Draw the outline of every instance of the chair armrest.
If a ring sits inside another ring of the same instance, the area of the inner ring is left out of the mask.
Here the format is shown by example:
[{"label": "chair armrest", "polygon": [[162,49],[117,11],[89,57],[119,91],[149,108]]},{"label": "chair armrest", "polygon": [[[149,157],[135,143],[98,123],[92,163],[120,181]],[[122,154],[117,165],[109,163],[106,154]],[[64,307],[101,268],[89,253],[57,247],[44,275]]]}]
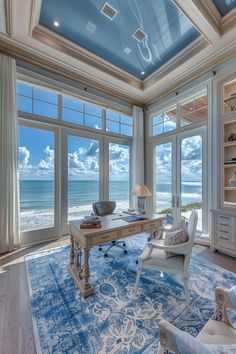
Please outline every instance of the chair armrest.
[{"label": "chair armrest", "polygon": [[218,287],[215,290],[215,298],[217,306],[216,310],[213,316],[213,319],[218,320],[222,320],[228,325],[233,328],[234,328],[232,323],[230,319],[228,318],[227,313],[227,308],[231,308],[235,310],[236,310],[236,286],[235,286],[230,289],[226,289]]},{"label": "chair armrest", "polygon": [[184,255],[189,253],[190,242],[188,241],[181,244],[175,245],[164,245],[164,240],[151,240],[148,244],[149,247],[151,248],[155,248],[160,249],[166,251],[172,252],[180,254],[184,254]]},{"label": "chair armrest", "polygon": [[175,336],[178,329],[173,325],[169,323],[169,322],[165,320],[161,320],[158,325],[159,326],[160,334],[160,344],[165,351],[169,350],[177,353],[176,342]]}]

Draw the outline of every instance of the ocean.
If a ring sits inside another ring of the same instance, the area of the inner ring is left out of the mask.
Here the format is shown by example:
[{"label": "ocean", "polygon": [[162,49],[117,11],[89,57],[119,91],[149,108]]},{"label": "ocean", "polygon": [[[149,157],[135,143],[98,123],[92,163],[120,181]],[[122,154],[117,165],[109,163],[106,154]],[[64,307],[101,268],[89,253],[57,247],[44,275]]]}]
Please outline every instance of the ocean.
[{"label": "ocean", "polygon": [[[53,226],[54,220],[53,216],[54,202],[54,181],[32,180],[22,180],[20,183],[20,225],[21,231],[31,230]],[[72,180],[68,182],[68,220],[72,220],[78,218],[91,212],[92,210],[91,206],[93,202],[99,200],[99,185],[98,181],[84,180]],[[110,193],[110,200],[115,200],[117,204],[117,208],[121,210],[126,210],[129,206],[129,181],[110,181],[109,187]],[[182,182],[182,203],[185,205],[195,202],[201,202],[202,194],[201,182]],[[170,190],[170,184],[167,182],[158,183],[158,189],[156,194],[157,206],[157,212],[170,207],[170,201],[171,197]]]}]

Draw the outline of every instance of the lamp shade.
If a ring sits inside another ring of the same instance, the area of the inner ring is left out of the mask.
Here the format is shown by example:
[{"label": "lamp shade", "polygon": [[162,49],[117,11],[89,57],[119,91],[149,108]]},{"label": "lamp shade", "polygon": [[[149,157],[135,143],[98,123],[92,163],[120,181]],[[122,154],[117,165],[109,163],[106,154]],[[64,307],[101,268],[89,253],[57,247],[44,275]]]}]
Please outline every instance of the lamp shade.
[{"label": "lamp shade", "polygon": [[132,191],[131,194],[136,196],[139,197],[147,197],[151,196],[151,194],[146,185],[140,184],[139,184],[135,186]]}]

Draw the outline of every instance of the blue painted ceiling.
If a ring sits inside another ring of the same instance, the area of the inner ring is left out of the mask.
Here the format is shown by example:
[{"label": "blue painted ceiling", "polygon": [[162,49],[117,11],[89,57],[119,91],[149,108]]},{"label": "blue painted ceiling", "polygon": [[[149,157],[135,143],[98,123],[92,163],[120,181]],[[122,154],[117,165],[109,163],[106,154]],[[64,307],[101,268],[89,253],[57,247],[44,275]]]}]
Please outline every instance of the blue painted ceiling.
[{"label": "blue painted ceiling", "polygon": [[[43,0],[40,18],[40,24],[96,54],[137,77],[142,79],[148,76],[198,37],[199,33],[192,24],[174,4],[171,0],[108,0],[109,4],[119,11],[113,21],[104,16],[100,11],[105,1],[101,0]],[[140,43],[131,36],[138,27],[144,30],[147,35],[145,39]],[[54,21],[58,21],[59,27],[54,27]]]},{"label": "blue painted ceiling", "polygon": [[226,15],[229,12],[235,7],[236,7],[236,0],[213,0],[214,3],[221,15],[222,16]]}]

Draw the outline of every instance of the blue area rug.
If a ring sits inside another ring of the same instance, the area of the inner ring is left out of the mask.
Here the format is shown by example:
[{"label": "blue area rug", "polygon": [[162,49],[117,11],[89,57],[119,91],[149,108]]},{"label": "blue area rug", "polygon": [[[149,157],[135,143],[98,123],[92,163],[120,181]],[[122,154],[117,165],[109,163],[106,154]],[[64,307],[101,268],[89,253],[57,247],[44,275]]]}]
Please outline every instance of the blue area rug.
[{"label": "blue area rug", "polygon": [[86,299],[83,298],[77,288],[67,268],[69,257],[70,246],[68,246],[26,256],[27,271],[32,304],[32,313],[38,350],[44,353],[91,354],[120,353],[118,354],[139,353],[151,354],[157,352],[158,340],[158,322],[163,318],[169,321],[178,327],[196,336],[212,314],[214,310],[214,290],[216,286],[230,287],[236,284],[236,275],[195,257],[192,256],[190,274],[190,287],[191,295],[190,306],[186,310],[183,286],[172,275],[149,271],[144,271],[141,278],[138,296],[134,297],[133,292],[136,275],[136,261],[138,254],[147,241],[145,236],[137,236],[128,239],[128,254],[124,255],[119,249],[110,253],[109,258],[104,258],[102,253],[95,247],[91,253],[91,280],[95,287],[95,294]]}]

